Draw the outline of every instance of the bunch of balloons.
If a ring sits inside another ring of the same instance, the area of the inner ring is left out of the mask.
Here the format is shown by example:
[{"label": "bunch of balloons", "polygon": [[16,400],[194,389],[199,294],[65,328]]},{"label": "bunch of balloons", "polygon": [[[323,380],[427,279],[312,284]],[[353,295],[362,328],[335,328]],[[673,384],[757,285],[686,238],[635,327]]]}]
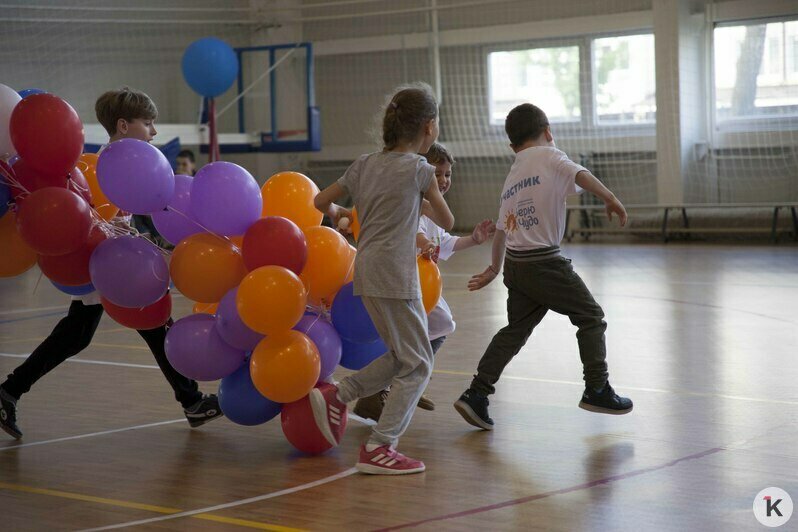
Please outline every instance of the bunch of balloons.
[{"label": "bunch of balloons", "polygon": [[[387,351],[352,284],[356,251],[339,232],[321,225],[323,215],[312,204],[319,189],[308,177],[296,172],[281,172],[270,177],[261,188],[246,168],[227,162],[213,162],[201,168],[195,177],[174,174],[163,153],[147,142],[127,138],[109,144],[99,155],[83,153],[83,127],[73,107],[55,95],[34,91],[23,98],[11,89],[0,84],[0,227],[0,277],[21,275],[36,263],[56,288],[71,295],[85,295],[96,290],[108,315],[122,325],[139,330],[161,327],[172,314],[170,283],[195,302],[194,313],[173,323],[166,336],[166,354],[175,369],[187,377],[204,381],[220,380],[220,406],[230,420],[247,426],[264,423],[280,413],[283,432],[295,448],[314,455],[330,447],[314,425],[307,394],[339,366],[360,369]],[[119,212],[150,215],[162,236],[176,246],[168,262],[168,252],[120,224]],[[418,259],[425,304],[429,313],[440,295],[440,275],[434,262]]]}]

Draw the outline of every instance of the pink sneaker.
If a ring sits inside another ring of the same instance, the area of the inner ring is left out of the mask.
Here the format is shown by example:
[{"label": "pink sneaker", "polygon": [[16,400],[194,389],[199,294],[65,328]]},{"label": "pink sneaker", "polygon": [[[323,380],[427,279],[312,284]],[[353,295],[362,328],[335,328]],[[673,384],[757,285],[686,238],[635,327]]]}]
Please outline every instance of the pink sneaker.
[{"label": "pink sneaker", "polygon": [[339,444],[345,429],[347,417],[347,405],[338,400],[337,395],[338,387],[334,385],[325,383],[310,391],[310,402],[316,424],[320,432],[331,445],[336,446]]},{"label": "pink sneaker", "polygon": [[386,445],[380,447],[370,452],[366,451],[366,445],[362,445],[360,451],[359,461],[356,465],[357,470],[362,473],[380,475],[398,475],[425,472],[425,464],[421,461],[407,457],[394,449]]}]

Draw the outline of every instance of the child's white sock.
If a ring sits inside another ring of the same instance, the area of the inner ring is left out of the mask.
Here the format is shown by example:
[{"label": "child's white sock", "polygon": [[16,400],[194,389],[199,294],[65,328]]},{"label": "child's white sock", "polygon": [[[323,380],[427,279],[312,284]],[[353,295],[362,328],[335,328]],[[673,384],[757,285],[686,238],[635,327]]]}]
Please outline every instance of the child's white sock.
[{"label": "child's white sock", "polygon": [[382,446],[382,444],[377,443],[373,443],[369,441],[366,445],[366,450],[367,452],[371,452]]}]

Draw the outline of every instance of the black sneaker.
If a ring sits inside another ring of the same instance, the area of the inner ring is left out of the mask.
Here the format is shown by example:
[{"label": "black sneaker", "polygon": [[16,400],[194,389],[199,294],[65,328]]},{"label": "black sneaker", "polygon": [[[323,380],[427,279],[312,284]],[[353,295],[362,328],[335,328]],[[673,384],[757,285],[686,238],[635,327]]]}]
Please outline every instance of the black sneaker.
[{"label": "black sneaker", "polygon": [[602,413],[616,415],[622,415],[631,412],[633,408],[633,402],[628,398],[618,396],[608,381],[600,393],[588,387],[586,387],[579,405],[580,408],[597,413]]},{"label": "black sneaker", "polygon": [[489,416],[488,411],[489,402],[488,398],[471,389],[467,389],[454,404],[454,407],[468,423],[484,430],[493,430],[494,422]]},{"label": "black sneaker", "polygon": [[188,420],[191,427],[195,428],[224,415],[219,405],[217,396],[215,394],[205,395],[205,396],[192,407],[184,409],[185,416]]},{"label": "black sneaker", "polygon": [[22,433],[16,424],[16,401],[8,393],[1,389],[0,390],[0,427],[11,436],[18,440],[22,438]]}]

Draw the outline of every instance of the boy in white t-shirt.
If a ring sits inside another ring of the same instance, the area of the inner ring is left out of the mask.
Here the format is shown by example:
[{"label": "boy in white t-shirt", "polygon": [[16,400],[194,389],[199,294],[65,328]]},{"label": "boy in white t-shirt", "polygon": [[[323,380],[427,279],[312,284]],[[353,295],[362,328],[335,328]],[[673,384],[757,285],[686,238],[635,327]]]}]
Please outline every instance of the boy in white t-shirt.
[{"label": "boy in white t-shirt", "polygon": [[572,266],[570,260],[561,256],[559,245],[565,233],[566,196],[587,190],[604,201],[609,220],[616,213],[623,227],[628,219],[623,205],[599,180],[583,167],[569,160],[565,153],[556,148],[545,112],[529,103],[516,106],[507,116],[505,128],[516,156],[502,190],[500,213],[493,245],[492,264],[483,272],[472,277],[468,284],[469,290],[478,290],[497,278],[504,261],[504,283],[508,289],[508,325],[496,334],[479,362],[477,372],[470,386],[453,405],[469,424],[491,431],[494,423],[488,414],[488,398],[506,366],[525,344],[532,331],[549,310],[565,315],[578,327],[577,338],[586,386],[579,407],[597,413],[626,414],[634,408],[631,400],[617,395],[609,383],[606,358],[604,313]]},{"label": "boy in white t-shirt", "polygon": [[[475,226],[471,234],[467,237],[454,236],[436,224],[426,216],[422,215],[416,237],[416,246],[419,252],[437,263],[439,259],[448,260],[455,252],[483,244],[495,233],[496,225],[487,218]],[[448,336],[454,332],[456,327],[450,308],[444,298],[441,296],[436,306],[428,315],[428,331],[433,354],[436,354]],[[436,142],[422,156],[435,167],[435,176],[440,192],[445,195],[451,186],[452,167],[454,163],[454,156],[441,144]],[[357,416],[378,421],[390,390],[386,389],[370,396],[359,399],[353,411]],[[416,406],[426,410],[435,410],[435,402],[427,395],[423,393]]]}]

